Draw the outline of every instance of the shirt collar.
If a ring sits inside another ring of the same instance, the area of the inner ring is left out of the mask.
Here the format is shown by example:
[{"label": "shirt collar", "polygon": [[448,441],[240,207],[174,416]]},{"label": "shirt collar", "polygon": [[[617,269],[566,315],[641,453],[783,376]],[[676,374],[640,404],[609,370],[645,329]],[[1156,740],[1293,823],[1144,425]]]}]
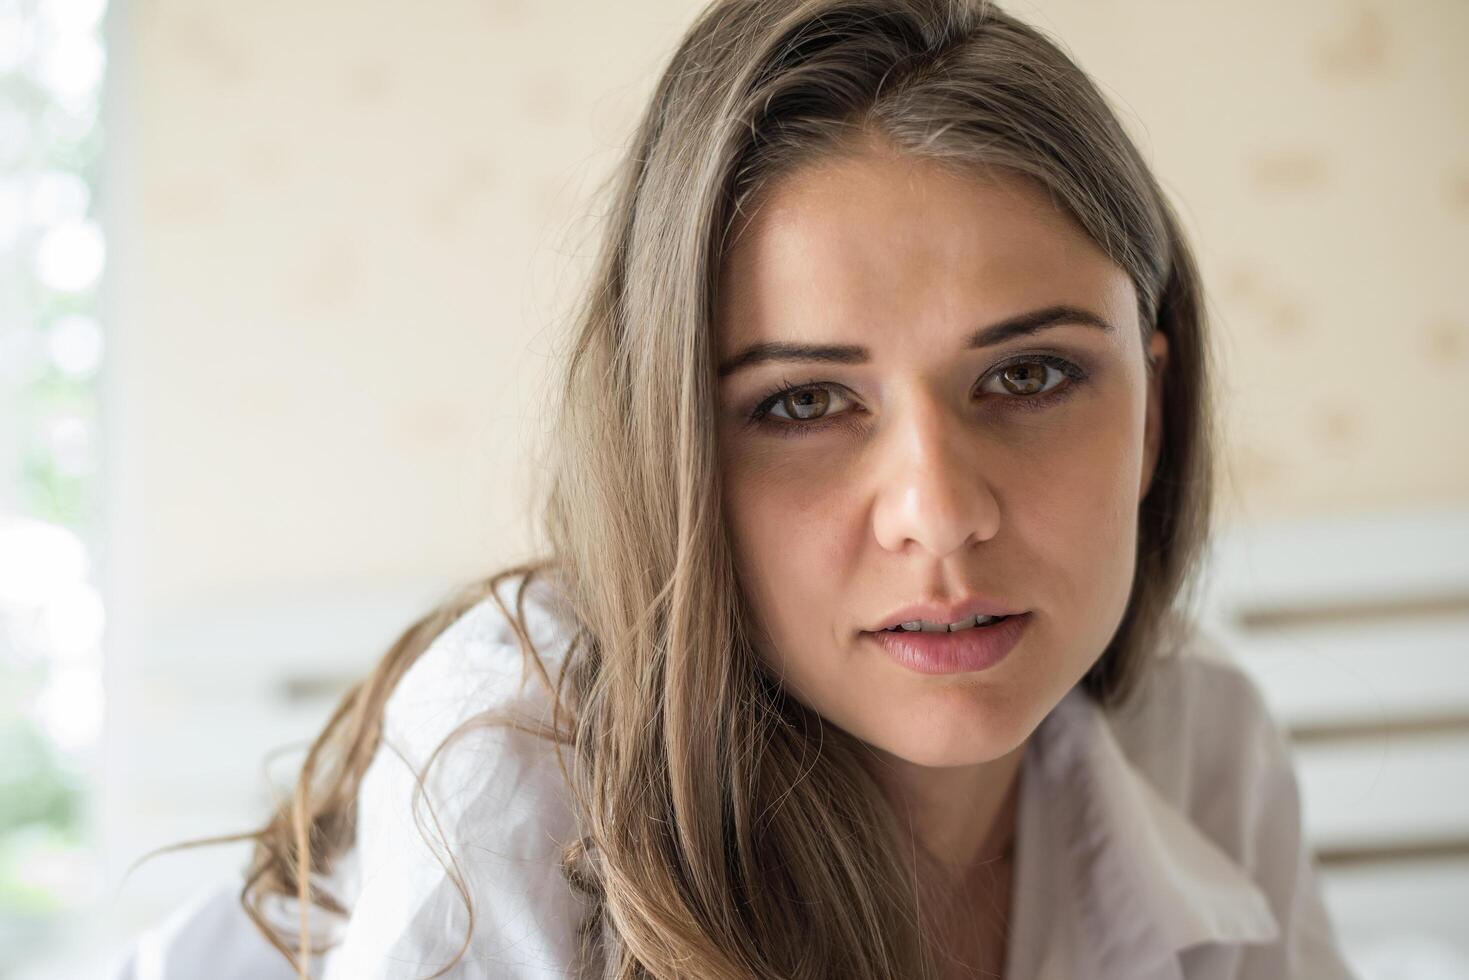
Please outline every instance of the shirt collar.
[{"label": "shirt collar", "polygon": [[[1200,943],[1251,943],[1277,940],[1280,928],[1264,895],[1245,868],[1201,832],[1188,816],[1159,794],[1125,754],[1101,708],[1079,685],[1067,694],[1035,732],[1025,758],[1025,826],[1043,826],[1044,847],[1026,848],[1033,863],[1063,862],[1050,870],[1054,895],[1072,904],[1069,919],[1077,925],[1078,961],[1094,963],[1098,976],[1139,976],[1138,967],[1174,964],[1178,951]],[[1019,870],[1020,875],[1033,880],[1037,867]]]}]

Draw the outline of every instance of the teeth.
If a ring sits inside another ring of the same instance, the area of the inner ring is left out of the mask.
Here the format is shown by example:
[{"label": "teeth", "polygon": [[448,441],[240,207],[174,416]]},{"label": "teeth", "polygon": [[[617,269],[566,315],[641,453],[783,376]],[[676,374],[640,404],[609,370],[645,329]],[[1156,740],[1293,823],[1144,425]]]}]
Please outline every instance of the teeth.
[{"label": "teeth", "polygon": [[988,616],[980,616],[968,618],[951,624],[941,624],[922,620],[903,622],[900,626],[891,628],[892,631],[956,632],[979,626],[984,626],[1004,617]]}]

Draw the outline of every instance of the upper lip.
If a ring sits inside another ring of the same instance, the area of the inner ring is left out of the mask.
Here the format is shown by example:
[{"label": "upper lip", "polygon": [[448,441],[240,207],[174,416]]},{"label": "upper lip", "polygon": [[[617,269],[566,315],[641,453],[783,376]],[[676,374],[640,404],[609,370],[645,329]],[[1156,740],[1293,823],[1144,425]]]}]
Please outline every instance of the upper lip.
[{"label": "upper lip", "polygon": [[888,629],[906,622],[921,620],[937,623],[953,623],[976,616],[1004,616],[1022,613],[1004,601],[981,595],[973,595],[954,602],[929,601],[910,605],[893,611],[877,625],[871,627],[868,631],[878,631]]}]

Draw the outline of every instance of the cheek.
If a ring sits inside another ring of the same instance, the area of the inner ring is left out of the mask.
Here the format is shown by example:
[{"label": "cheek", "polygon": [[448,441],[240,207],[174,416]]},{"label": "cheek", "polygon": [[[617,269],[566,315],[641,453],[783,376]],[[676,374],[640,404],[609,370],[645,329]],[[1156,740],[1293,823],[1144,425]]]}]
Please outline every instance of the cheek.
[{"label": "cheek", "polygon": [[814,445],[795,447],[775,446],[752,446],[722,460],[726,512],[737,543],[753,555],[766,556],[796,551],[807,555],[812,547],[821,551],[831,541],[834,528],[841,524],[858,477],[849,455]]},{"label": "cheek", "polygon": [[841,461],[830,454],[777,447],[766,451],[751,449],[723,461],[725,512],[737,574],[761,626],[778,641],[782,636],[809,636],[814,625],[844,623],[841,610],[833,608],[833,597],[843,595],[841,584],[854,562],[860,542],[861,523],[852,517],[851,480]]},{"label": "cheek", "polygon": [[1063,438],[1046,441],[1045,460],[1034,459],[1028,477],[1009,486],[1007,512],[1014,533],[1051,574],[1052,582],[1041,587],[1052,592],[1053,611],[1063,617],[1120,614],[1130,589],[1135,556],[1138,475],[1142,457],[1142,425],[1121,408],[1114,412],[1098,412],[1070,429]]}]

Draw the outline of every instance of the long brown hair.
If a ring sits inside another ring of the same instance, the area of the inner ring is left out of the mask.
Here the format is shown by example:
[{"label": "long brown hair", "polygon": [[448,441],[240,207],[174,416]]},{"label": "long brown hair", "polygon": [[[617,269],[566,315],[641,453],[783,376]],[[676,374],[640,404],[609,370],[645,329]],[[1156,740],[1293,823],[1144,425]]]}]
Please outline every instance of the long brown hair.
[{"label": "long brown hair", "polygon": [[[715,0],[689,29],[660,79],[614,180],[598,261],[577,310],[547,451],[550,476],[540,514],[546,557],[472,585],[407,629],[371,674],[348,694],[309,752],[293,794],[259,832],[243,899],[252,916],[305,976],[310,939],[281,935],[260,912],[269,896],[295,897],[306,911],[335,904],[311,882],[352,845],[358,785],[380,742],[383,707],[400,677],[438,634],[473,605],[493,597],[556,701],[568,789],[577,803],[579,837],[564,853],[567,882],[592,900],[583,938],[604,962],[604,978],[932,978],[938,973],[896,821],[866,766],[860,744],[783,694],[756,658],[722,516],[714,421],[717,409],[712,313],[720,263],[734,222],[772,181],[808,160],[875,133],[902,151],[963,167],[1002,168],[1040,182],[1135,283],[1145,351],[1153,329],[1169,336],[1170,360],[1163,387],[1163,442],[1152,485],[1140,506],[1135,578],[1124,618],[1082,683],[1104,705],[1124,699],[1165,640],[1165,627],[1184,599],[1210,523],[1213,444],[1209,361],[1198,271],[1174,214],[1149,169],[1097,88],[1061,49],[1041,33],[982,0]],[[551,575],[575,614],[578,643],[555,680],[495,585],[515,575]]]}]

